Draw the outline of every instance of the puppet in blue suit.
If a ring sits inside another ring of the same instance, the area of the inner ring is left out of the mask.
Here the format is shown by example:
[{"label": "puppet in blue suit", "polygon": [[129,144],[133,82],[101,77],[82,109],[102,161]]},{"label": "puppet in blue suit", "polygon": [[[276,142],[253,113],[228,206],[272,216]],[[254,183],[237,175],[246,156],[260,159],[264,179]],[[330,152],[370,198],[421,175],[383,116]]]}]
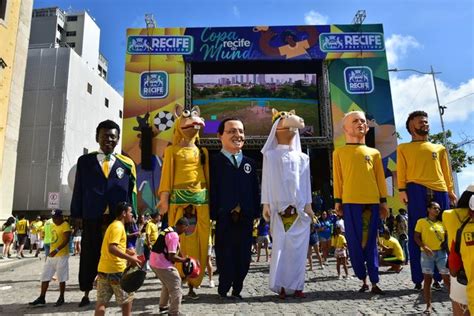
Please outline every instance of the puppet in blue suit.
[{"label": "puppet in blue suit", "polygon": [[82,226],[83,230],[81,244],[79,279],[80,290],[85,292],[79,306],[84,306],[90,303],[88,295],[93,286],[93,282],[97,274],[97,268],[100,257],[100,251],[104,233],[107,226],[114,218],[109,214],[114,214],[115,207],[120,202],[127,202],[132,204],[135,212],[136,208],[136,172],[134,162],[129,157],[113,153],[120,136],[120,127],[114,122],[109,119],[98,124],[96,131],[96,140],[99,144],[101,150],[80,156],[77,163],[77,168],[71,206],[71,217],[74,218],[77,226]]}]

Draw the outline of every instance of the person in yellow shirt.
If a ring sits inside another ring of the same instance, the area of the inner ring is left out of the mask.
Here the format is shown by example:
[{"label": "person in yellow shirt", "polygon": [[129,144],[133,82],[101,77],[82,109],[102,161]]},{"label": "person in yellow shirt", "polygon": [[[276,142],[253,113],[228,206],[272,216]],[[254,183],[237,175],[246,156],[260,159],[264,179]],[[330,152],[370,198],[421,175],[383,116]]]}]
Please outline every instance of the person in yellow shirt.
[{"label": "person in yellow shirt", "polygon": [[399,242],[395,237],[391,236],[388,227],[385,226],[382,236],[380,240],[381,254],[380,264],[383,266],[390,266],[390,269],[387,270],[387,272],[393,272],[400,273],[403,268],[402,265],[405,261],[405,258],[403,250]]},{"label": "person in yellow shirt", "polygon": [[[37,216],[35,220],[30,223],[30,231],[29,235],[30,239],[30,255],[35,247],[38,251],[39,246],[39,230],[43,225],[42,221],[40,216]],[[35,257],[37,257],[39,252],[37,251]]]},{"label": "person in yellow shirt", "polygon": [[378,234],[378,225],[380,218],[384,219],[389,215],[386,201],[387,193],[384,170],[380,152],[365,145],[365,137],[369,129],[365,114],[360,111],[354,111],[346,114],[343,119],[343,125],[346,141],[346,145],[335,149],[333,156],[333,172],[335,209],[337,214],[344,217],[345,229],[349,253],[353,269],[356,275],[364,283],[358,292],[364,292],[369,290],[367,283],[367,275],[372,283],[371,293],[376,294],[385,293],[376,285],[379,281],[377,240]]},{"label": "person in yellow shirt", "polygon": [[447,253],[445,249],[443,249],[442,245],[446,237],[446,230],[441,221],[439,221],[439,214],[441,210],[440,205],[436,202],[433,201],[428,204],[428,217],[419,219],[415,227],[414,240],[421,250],[421,258],[420,262],[424,280],[423,292],[426,305],[425,313],[431,313],[431,285],[435,268],[436,266],[444,282],[448,289],[450,288],[449,270],[447,267]]},{"label": "person in yellow shirt", "polygon": [[45,306],[45,297],[50,281],[56,273],[56,275],[60,285],[60,295],[54,306],[60,306],[64,304],[64,297],[66,281],[68,281],[69,271],[69,266],[68,262],[69,256],[69,247],[68,249],[70,235],[71,233],[69,223],[64,220],[62,210],[57,209],[52,211],[52,216],[53,224],[51,227],[51,249],[53,249],[49,254],[49,258],[45,262],[41,278],[41,294],[37,299],[28,304],[32,306]]},{"label": "person in yellow shirt", "polygon": [[[454,192],[454,188],[446,147],[428,142],[429,130],[428,114],[423,111],[414,111],[407,117],[406,127],[412,138],[410,143],[400,144],[397,149],[397,178],[400,200],[407,205],[408,215],[408,242],[410,257],[411,278],[416,290],[421,290],[421,285],[423,278],[420,262],[420,249],[415,242],[413,237],[415,225],[419,219],[425,217],[424,209],[430,200],[436,201],[440,206],[442,211],[449,208],[449,199],[454,204],[457,198]],[[434,274],[435,281],[440,281],[439,273]],[[439,289],[439,283],[435,282],[434,287]]]},{"label": "person in yellow shirt", "polygon": [[160,213],[156,212],[152,214],[150,219],[147,223],[145,227],[145,241],[144,254],[146,262],[147,271],[150,271],[149,264],[150,252],[152,248],[158,237],[158,224],[160,220]]},{"label": "person in yellow shirt", "polygon": [[27,236],[29,228],[29,222],[22,213],[19,217],[19,219],[16,224],[16,231],[19,248],[17,252],[17,258],[19,259],[24,258],[24,256],[23,251]]},{"label": "person in yellow shirt", "polygon": [[[457,207],[454,209],[444,211],[442,215],[442,220],[443,224],[446,228],[448,241],[447,244],[451,250],[448,256],[449,267],[451,268],[451,257],[455,256],[453,248],[455,243],[457,232],[465,221],[469,218],[469,200],[474,194],[474,184],[472,184],[464,191],[458,201]],[[464,315],[468,309],[467,304],[467,294],[466,285],[459,283],[456,277],[451,274],[450,293],[450,298],[452,303],[453,313],[455,316],[460,315]]]},{"label": "person in yellow shirt", "polygon": [[97,270],[98,271],[97,290],[97,301],[95,311],[95,315],[105,315],[106,305],[114,294],[117,303],[121,306],[123,315],[131,315],[134,294],[125,292],[120,285],[120,280],[124,271],[127,266],[127,262],[132,265],[141,266],[142,263],[136,255],[131,255],[126,252],[126,241],[127,237],[125,229],[125,223],[129,223],[133,220],[132,215],[132,205],[126,202],[119,202],[115,210],[115,220],[107,227],[101,247],[101,254]]},{"label": "person in yellow shirt", "polygon": [[332,246],[335,249],[334,254],[336,258],[337,262],[336,268],[338,274],[338,278],[341,279],[341,274],[340,267],[343,266],[345,274],[344,278],[348,278],[347,255],[347,243],[346,239],[342,233],[342,230],[340,226],[335,226],[335,233],[332,240]]}]

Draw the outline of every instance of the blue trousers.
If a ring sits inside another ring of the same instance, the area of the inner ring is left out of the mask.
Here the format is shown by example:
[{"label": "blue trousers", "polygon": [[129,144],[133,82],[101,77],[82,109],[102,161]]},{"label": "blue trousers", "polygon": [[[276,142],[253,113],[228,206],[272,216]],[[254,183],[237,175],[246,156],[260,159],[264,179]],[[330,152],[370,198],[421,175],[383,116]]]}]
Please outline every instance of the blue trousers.
[{"label": "blue trousers", "polygon": [[[419,219],[427,216],[427,205],[430,200],[436,201],[440,206],[442,211],[449,208],[449,200],[447,192],[433,191],[428,189],[424,186],[413,183],[408,183],[407,187],[408,205],[407,207],[408,211],[408,233],[409,237],[408,244],[410,256],[410,260],[411,276],[413,283],[418,284],[423,282],[423,276],[420,262],[421,254],[420,247],[414,242],[414,232],[416,224]],[[434,275],[434,278],[437,282],[441,281],[441,276],[436,268]]]},{"label": "blue trousers", "polygon": [[379,212],[379,204],[371,204],[370,207],[371,213],[368,231],[368,238],[365,248],[362,247],[362,236],[363,228],[362,215],[365,205],[366,204],[343,204],[343,209],[345,229],[345,234],[348,246],[349,254],[351,261],[352,267],[356,275],[360,280],[364,280],[368,275],[371,283],[375,284],[379,282],[379,278],[378,267],[379,269],[378,256],[377,240],[378,232],[378,225],[380,221]]}]

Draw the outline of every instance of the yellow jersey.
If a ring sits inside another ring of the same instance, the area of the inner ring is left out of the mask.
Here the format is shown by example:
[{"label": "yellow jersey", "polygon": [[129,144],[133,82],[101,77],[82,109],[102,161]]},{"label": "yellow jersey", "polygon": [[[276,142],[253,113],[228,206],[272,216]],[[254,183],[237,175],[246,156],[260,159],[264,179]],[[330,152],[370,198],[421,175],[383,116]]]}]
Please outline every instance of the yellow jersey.
[{"label": "yellow jersey", "polygon": [[153,223],[152,221],[148,221],[148,222],[146,226],[146,233],[149,237],[149,238],[151,245],[154,245],[158,237],[158,228],[157,223]]},{"label": "yellow jersey", "polygon": [[42,221],[38,221],[36,220],[31,223],[31,232],[32,234],[36,234],[39,233],[39,229],[43,226],[43,222]]},{"label": "yellow jersey", "polygon": [[340,234],[341,235],[336,235],[332,240],[332,246],[337,249],[340,248],[346,248],[346,246],[345,246],[347,243],[346,239],[344,235]]},{"label": "yellow jersey", "polygon": [[116,220],[110,224],[107,229],[102,243],[100,260],[98,266],[98,272],[107,273],[119,273],[124,271],[127,264],[127,260],[118,257],[114,255],[109,252],[109,244],[115,244],[121,252],[125,253],[126,249],[126,233],[124,225],[121,221]]},{"label": "yellow jersey", "polygon": [[[69,234],[64,234],[70,232],[71,232],[70,226],[68,222],[67,221],[63,221],[63,223],[59,225],[54,224],[54,221],[51,227],[51,251],[52,251],[58,248],[65,240],[69,240]],[[57,257],[64,256],[68,256],[69,254],[69,244],[67,244],[54,256]]]},{"label": "yellow jersey", "polygon": [[16,223],[16,233],[19,234],[25,234],[27,233],[27,229],[29,225],[29,224],[28,220],[24,219],[20,220]]},{"label": "yellow jersey", "polygon": [[471,218],[471,221],[464,227],[461,239],[460,252],[468,281],[466,292],[467,292],[468,305],[471,312],[474,311],[474,222]]},{"label": "yellow jersey", "polygon": [[408,183],[414,183],[422,185],[432,190],[444,192],[453,192],[453,184],[452,177],[446,150],[444,146],[426,141],[416,141],[414,142],[400,144],[397,149],[397,170],[398,186],[401,190],[406,189]]},{"label": "yellow jersey", "polygon": [[457,208],[458,209],[444,210],[442,216],[442,222],[446,229],[448,241],[447,244],[450,249],[453,241],[455,240],[457,231],[461,226],[463,222],[467,219],[468,215],[468,210],[466,207],[465,209]]},{"label": "yellow jersey", "polygon": [[336,202],[359,204],[377,204],[382,202],[386,202],[387,192],[385,177],[381,156],[379,151],[362,144],[348,144],[336,149],[333,153],[334,198]]},{"label": "yellow jersey", "polygon": [[289,216],[279,216],[281,217],[285,232],[289,230],[294,222],[297,218],[298,214],[296,213]]},{"label": "yellow jersey", "polygon": [[405,258],[403,250],[398,240],[392,236],[391,235],[390,239],[380,238],[380,243],[381,241],[382,245],[390,249],[392,249],[392,256],[396,257],[397,259],[401,261],[405,261]]},{"label": "yellow jersey", "polygon": [[437,221],[433,222],[427,218],[422,218],[417,221],[415,228],[415,231],[421,234],[422,243],[430,249],[434,251],[441,249],[441,244],[444,240],[446,230],[441,221]]}]

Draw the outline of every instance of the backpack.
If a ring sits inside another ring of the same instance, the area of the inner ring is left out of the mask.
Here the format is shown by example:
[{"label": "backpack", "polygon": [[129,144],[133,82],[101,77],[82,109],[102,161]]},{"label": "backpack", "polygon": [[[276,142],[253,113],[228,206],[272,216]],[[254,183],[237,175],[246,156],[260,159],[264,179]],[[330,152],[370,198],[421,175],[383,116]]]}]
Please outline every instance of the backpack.
[{"label": "backpack", "polygon": [[[470,217],[469,216],[457,231],[456,236],[454,248],[454,252],[458,255],[461,256],[460,251],[461,245],[462,233],[465,227],[470,221]],[[464,267],[462,267],[458,272],[456,278],[458,283],[462,284],[463,285],[467,285],[467,276]]]},{"label": "backpack", "polygon": [[153,245],[151,251],[152,251],[156,253],[160,253],[164,254],[165,258],[169,261],[168,255],[168,251],[167,246],[165,240],[166,235],[172,232],[175,232],[174,227],[170,226],[160,232],[156,241]]}]

